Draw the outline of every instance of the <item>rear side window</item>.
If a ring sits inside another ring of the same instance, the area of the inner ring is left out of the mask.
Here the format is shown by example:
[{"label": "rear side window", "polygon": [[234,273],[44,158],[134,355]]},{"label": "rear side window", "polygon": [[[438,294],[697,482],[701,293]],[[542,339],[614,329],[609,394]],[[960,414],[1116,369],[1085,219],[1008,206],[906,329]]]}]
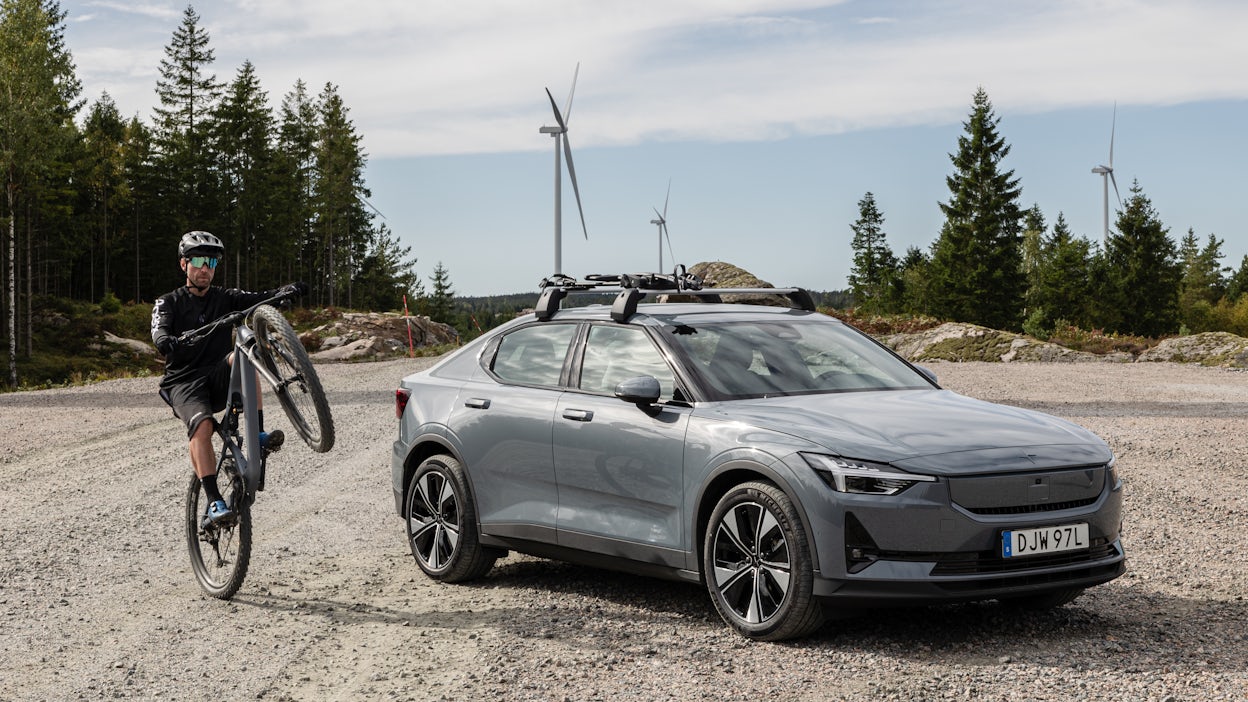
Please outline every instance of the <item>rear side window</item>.
[{"label": "rear side window", "polygon": [[492,372],[504,381],[519,384],[553,386],[559,385],[567,349],[576,331],[576,326],[568,324],[549,324],[524,327],[506,335],[501,340],[491,368]]}]

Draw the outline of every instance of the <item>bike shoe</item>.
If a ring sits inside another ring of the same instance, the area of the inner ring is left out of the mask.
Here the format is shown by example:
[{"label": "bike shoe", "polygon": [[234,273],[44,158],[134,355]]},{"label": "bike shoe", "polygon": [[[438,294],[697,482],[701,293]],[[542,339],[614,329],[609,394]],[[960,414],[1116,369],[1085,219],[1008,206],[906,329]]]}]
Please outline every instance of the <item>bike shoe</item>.
[{"label": "bike shoe", "polygon": [[210,504],[207,511],[207,518],[210,523],[214,525],[224,525],[233,520],[236,515],[223,500],[217,500]]},{"label": "bike shoe", "polygon": [[267,453],[271,453],[279,451],[284,443],[284,433],[280,429],[269,432],[259,432],[259,445],[262,450]]}]

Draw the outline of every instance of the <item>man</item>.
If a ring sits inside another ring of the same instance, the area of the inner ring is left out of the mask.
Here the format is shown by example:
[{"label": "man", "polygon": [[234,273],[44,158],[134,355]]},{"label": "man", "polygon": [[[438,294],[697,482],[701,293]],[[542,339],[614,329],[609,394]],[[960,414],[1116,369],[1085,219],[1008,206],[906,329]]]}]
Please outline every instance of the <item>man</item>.
[{"label": "man", "polygon": [[[186,284],[158,299],[152,313],[152,340],[165,358],[165,373],[160,383],[160,393],[187,427],[190,459],[209,501],[208,518],[214,523],[228,521],[236,515],[223,499],[216,483],[216,456],[212,441],[216,421],[213,413],[223,411],[228,400],[233,328],[225,326],[218,328],[209,336],[191,345],[180,344],[178,338],[183,333],[203,326],[231,312],[246,309],[281,292],[304,294],[308,287],[303,283],[295,283],[280,289],[255,293],[212,286],[215,269],[226,252],[219,238],[205,231],[192,231],[183,235],[178,246],[179,264],[186,277]],[[264,454],[279,450],[285,438],[281,430],[265,433],[262,408],[259,413],[260,447]]]}]

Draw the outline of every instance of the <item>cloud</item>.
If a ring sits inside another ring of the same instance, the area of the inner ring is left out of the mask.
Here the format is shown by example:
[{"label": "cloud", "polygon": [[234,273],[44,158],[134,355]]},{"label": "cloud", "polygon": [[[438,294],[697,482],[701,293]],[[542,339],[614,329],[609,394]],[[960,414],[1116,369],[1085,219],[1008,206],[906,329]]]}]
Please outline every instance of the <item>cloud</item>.
[{"label": "cloud", "polygon": [[[1239,3],[1065,0],[1007,7],[985,0],[870,5],[890,11],[864,18],[861,4],[812,0],[643,0],[590,3],[560,0],[411,3],[404,0],[357,0],[347,14],[337,0],[233,0],[226,11],[205,7],[200,12],[217,54],[216,74],[227,81],[244,59],[251,60],[274,101],[302,78],[314,93],[328,81],[338,85],[373,156],[496,152],[545,148],[535,130],[551,118],[542,87],[549,87],[562,106],[575,64],[582,63],[574,107],[573,136],[578,147],[634,144],[649,140],[768,140],[795,134],[824,134],[886,126],[947,123],[961,118],[976,87],[984,86],[1000,111],[1039,112],[1093,104],[1170,104],[1195,100],[1248,98],[1247,7]],[[144,45],[126,41],[72,49],[92,59],[89,75],[116,86],[128,79],[149,81],[139,90],[110,89],[124,111],[120,95],[146,95],[149,109],[159,55],[182,15],[171,6],[98,1],[86,6],[146,16],[145,32],[159,19],[160,36],[142,35]],[[148,76],[136,68],[149,61]]]}]

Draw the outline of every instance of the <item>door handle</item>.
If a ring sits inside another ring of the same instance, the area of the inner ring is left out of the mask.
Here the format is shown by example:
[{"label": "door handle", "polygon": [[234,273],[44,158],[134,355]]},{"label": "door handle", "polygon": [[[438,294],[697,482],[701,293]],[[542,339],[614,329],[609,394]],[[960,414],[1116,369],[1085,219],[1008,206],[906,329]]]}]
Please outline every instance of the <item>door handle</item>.
[{"label": "door handle", "polygon": [[588,410],[572,409],[565,409],[562,414],[563,418],[575,421],[586,422],[592,421],[593,416],[593,412]]},{"label": "door handle", "polygon": [[481,398],[470,398],[464,402],[466,407],[478,409],[488,409],[490,405],[490,400]]}]

